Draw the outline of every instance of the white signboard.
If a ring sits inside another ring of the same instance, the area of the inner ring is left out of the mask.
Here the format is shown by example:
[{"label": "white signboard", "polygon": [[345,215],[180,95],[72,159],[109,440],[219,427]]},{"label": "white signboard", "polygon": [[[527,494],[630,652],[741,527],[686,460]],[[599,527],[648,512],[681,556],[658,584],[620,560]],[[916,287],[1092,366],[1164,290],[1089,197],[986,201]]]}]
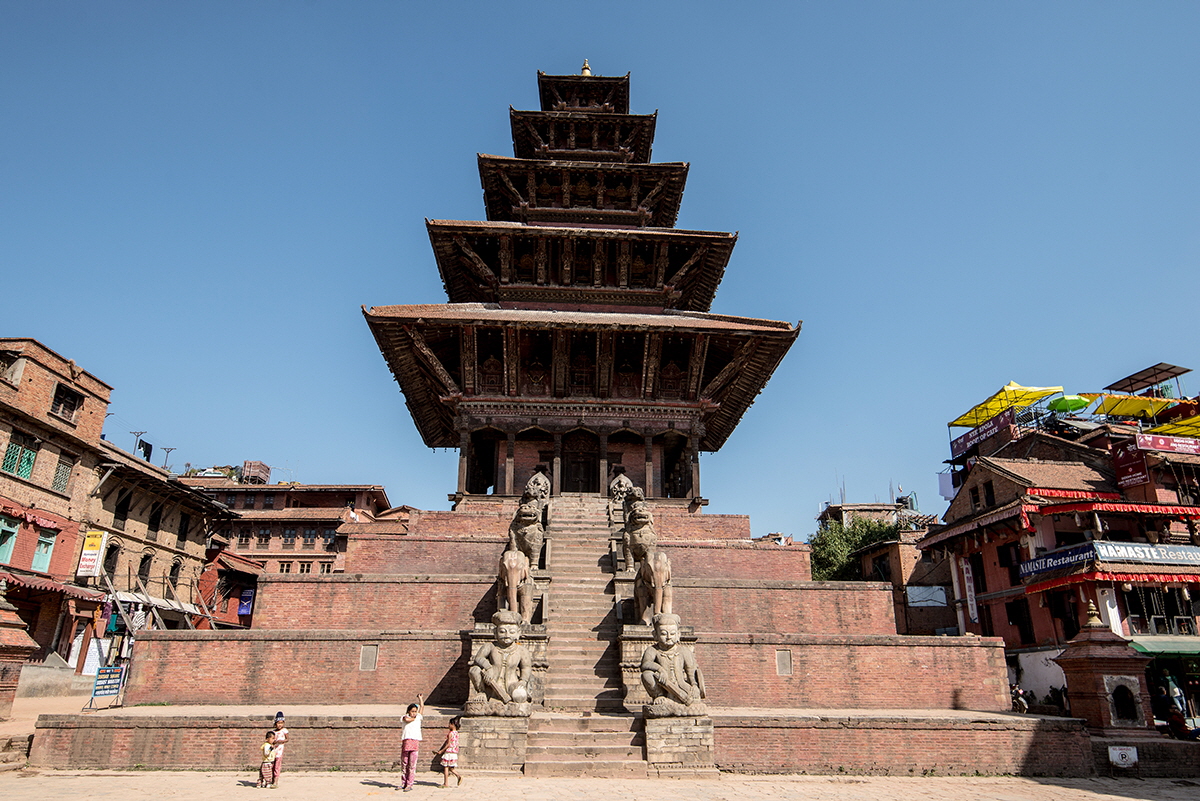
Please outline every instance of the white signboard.
[{"label": "white signboard", "polygon": [[102,573],[102,564],[108,532],[92,530],[85,533],[76,576],[81,577],[99,577]]},{"label": "white signboard", "polygon": [[1128,746],[1109,746],[1108,749],[1109,760],[1112,765],[1119,767],[1131,767],[1138,764],[1138,753],[1136,747]]},{"label": "white signboard", "polygon": [[962,571],[965,583],[965,587],[967,599],[968,611],[971,622],[975,623],[979,622],[978,610],[975,591],[975,585],[973,579],[973,572],[969,561],[964,560],[962,563]]}]

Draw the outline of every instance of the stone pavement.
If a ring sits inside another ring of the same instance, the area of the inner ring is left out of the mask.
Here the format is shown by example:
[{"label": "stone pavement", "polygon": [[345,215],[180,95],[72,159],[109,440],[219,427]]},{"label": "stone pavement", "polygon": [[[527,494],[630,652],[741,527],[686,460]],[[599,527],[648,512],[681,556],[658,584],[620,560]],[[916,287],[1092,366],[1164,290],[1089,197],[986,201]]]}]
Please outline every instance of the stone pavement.
[{"label": "stone pavement", "polygon": [[[465,781],[461,789],[439,790],[440,775],[420,773],[412,798],[446,798],[462,801],[631,801],[682,797],[692,801],[1003,801],[1123,801],[1134,798],[1150,801],[1193,801],[1200,796],[1200,781],[1157,779],[1036,779],[1009,777],[923,777],[919,778],[798,776],[752,776],[725,774],[714,780],[533,779],[475,774],[464,768]],[[49,798],[130,801],[145,799],[215,799],[259,798],[312,800],[398,799],[396,773],[285,772],[278,790],[256,790],[252,773],[152,771],[25,771],[0,774],[0,797],[8,801],[42,801]]]}]

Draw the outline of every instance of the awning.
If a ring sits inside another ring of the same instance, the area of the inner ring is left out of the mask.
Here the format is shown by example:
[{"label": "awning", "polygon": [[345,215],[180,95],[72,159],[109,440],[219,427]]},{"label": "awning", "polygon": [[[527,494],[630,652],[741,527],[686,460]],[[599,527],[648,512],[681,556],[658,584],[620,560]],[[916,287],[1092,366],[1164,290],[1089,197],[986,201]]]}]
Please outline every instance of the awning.
[{"label": "awning", "polygon": [[87,601],[103,601],[104,594],[76,586],[63,584],[52,580],[16,573],[0,572],[0,580],[5,580],[12,584],[46,592],[60,592],[70,597]]},{"label": "awning", "polygon": [[1063,576],[1034,583],[1026,586],[1026,593],[1038,593],[1064,586],[1089,582],[1120,583],[1133,582],[1168,584],[1200,583],[1200,574],[1148,572],[1117,572],[1109,570],[1094,570],[1094,571]]},{"label": "awning", "polygon": [[1200,415],[1175,420],[1148,429],[1145,433],[1185,437],[1200,437]]},{"label": "awning", "polygon": [[1043,505],[1038,511],[1044,515],[1077,512],[1105,512],[1159,515],[1192,518],[1200,518],[1200,506],[1187,506],[1095,501],[1085,502]]},{"label": "awning", "polygon": [[1137,651],[1152,655],[1200,655],[1200,636],[1171,635],[1144,636],[1140,635],[1132,638],[1129,643]]},{"label": "awning", "polygon": [[125,604],[149,604],[161,610],[193,615],[204,615],[202,611],[192,604],[151,596],[141,593],[118,591],[116,595],[118,600]]},{"label": "awning", "polygon": [[974,427],[983,423],[1010,408],[1021,408],[1029,406],[1041,399],[1063,391],[1063,387],[1026,387],[1011,381],[998,392],[948,424],[949,427]]},{"label": "awning", "polygon": [[1152,418],[1176,403],[1173,399],[1125,395],[1093,393],[1080,393],[1084,397],[1094,399],[1098,397],[1102,400],[1092,411],[1092,415],[1108,415],[1126,417]]}]

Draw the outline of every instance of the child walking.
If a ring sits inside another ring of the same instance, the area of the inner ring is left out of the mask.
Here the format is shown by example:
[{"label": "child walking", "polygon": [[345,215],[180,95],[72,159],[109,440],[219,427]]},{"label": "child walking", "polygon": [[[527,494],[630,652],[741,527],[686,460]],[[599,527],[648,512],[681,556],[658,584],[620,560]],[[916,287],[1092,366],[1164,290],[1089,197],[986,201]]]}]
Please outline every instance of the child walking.
[{"label": "child walking", "polygon": [[456,717],[449,721],[447,735],[441,748],[436,752],[440,757],[444,775],[444,784],[440,787],[444,789],[449,787],[449,777],[453,774],[457,780],[456,786],[461,785],[463,778],[456,770],[459,748],[459,730],[460,719]]},{"label": "child walking", "polygon": [[405,792],[411,791],[413,787],[421,740],[422,739],[421,724],[423,717],[424,702],[422,695],[418,695],[418,702],[407,707],[406,713],[403,717],[402,740],[402,776],[401,789]]},{"label": "child walking", "polygon": [[273,787],[273,780],[275,756],[275,742],[276,736],[275,731],[271,730],[266,733],[264,742],[261,747],[262,760],[260,767],[260,773],[257,788]]}]

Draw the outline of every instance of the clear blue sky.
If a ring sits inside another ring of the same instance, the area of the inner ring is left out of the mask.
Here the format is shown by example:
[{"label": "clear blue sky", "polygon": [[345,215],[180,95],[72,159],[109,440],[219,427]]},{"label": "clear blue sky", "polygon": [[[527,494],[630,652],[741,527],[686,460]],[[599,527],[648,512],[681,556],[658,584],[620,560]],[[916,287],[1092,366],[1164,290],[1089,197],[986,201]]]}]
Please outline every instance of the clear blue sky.
[{"label": "clear blue sky", "polygon": [[138,429],[157,447],[172,446],[174,468],[265,460],[282,480],[385,484],[394,503],[441,509],[456,480],[454,453],[426,450],[360,314],[359,306],[445,301],[422,219],[483,217],[475,153],[512,154],[506,108],[537,108],[535,72],[575,73],[586,56],[597,74],[631,74],[634,112],[660,111],[654,160],[692,162],[679,226],[741,233],[713,311],[805,323],[799,341],[722,451],[701,459],[710,512],[751,513],[755,533],[811,534],[820,505],[845,485],[849,501],[887,499],[890,482],[917,491],[923,511],[943,511],[934,475],[948,455],[946,422],[1011,380],[1087,392],[1159,360],[1200,368],[1196,345],[1197,262],[1200,252],[1200,4],[1151,2],[442,3],[308,2],[3,2],[0,8],[0,266],[4,277],[4,336],[34,336],[115,387],[108,437],[128,449]]}]

